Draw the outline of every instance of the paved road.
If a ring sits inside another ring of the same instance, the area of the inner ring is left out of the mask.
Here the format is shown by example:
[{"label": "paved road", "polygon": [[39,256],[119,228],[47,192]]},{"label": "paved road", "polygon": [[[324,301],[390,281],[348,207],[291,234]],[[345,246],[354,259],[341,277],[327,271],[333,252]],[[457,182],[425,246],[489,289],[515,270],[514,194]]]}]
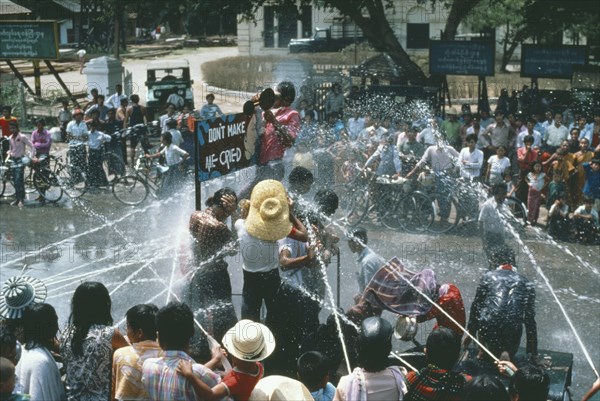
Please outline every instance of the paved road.
[{"label": "paved road", "polygon": [[[208,61],[213,61],[222,58],[236,56],[238,52],[237,47],[214,47],[210,48],[184,49],[174,51],[171,55],[162,57],[160,59],[176,59],[185,58],[190,62],[191,77],[194,81],[193,87],[195,104],[198,109],[205,103],[205,95],[213,89],[204,82],[201,70],[201,64]],[[152,59],[128,59],[123,62],[124,68],[132,73],[133,87],[133,92],[140,94],[141,104],[145,103],[146,66]],[[241,112],[243,103],[246,99],[243,93],[240,97],[233,93],[228,93],[222,96],[218,94],[215,103],[219,104],[224,113]],[[79,70],[62,73],[61,77],[67,86],[74,91],[81,91],[87,87],[87,78],[85,74],[79,74]],[[54,76],[49,75],[41,77],[43,95],[60,88]],[[33,78],[31,77],[26,79],[33,88]]]}]

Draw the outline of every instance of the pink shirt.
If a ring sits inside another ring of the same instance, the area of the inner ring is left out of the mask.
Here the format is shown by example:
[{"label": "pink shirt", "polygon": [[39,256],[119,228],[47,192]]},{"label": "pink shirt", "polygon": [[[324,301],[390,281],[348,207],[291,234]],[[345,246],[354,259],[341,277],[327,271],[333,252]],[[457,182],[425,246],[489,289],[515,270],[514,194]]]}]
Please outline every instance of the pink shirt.
[{"label": "pink shirt", "polygon": [[29,139],[24,135],[19,132],[16,136],[10,135],[10,146],[8,154],[13,158],[22,158],[25,154],[26,146],[29,146],[31,150],[31,156],[33,157],[35,154],[35,149],[33,145]]},{"label": "pink shirt", "polygon": [[[260,164],[265,164],[273,160],[281,159],[284,155],[286,147],[281,142],[275,131],[275,127],[270,123],[266,123],[261,141],[261,147],[259,160]],[[294,109],[287,107],[282,107],[273,114],[277,120],[287,131],[295,139],[299,130],[301,121],[299,113]]]},{"label": "pink shirt", "polygon": [[51,134],[45,129],[40,133],[37,129],[32,132],[31,140],[36,150],[36,154],[49,154],[52,142]]}]

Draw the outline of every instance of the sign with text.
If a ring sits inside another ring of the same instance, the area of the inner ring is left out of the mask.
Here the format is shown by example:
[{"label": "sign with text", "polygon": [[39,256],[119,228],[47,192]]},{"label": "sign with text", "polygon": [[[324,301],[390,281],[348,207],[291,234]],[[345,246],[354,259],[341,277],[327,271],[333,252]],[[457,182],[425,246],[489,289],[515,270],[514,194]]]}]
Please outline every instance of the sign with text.
[{"label": "sign with text", "polygon": [[571,79],[573,74],[573,65],[587,65],[588,57],[587,47],[570,45],[550,46],[531,45],[523,44],[521,50],[521,77],[540,78],[558,78]]},{"label": "sign with text", "polygon": [[59,60],[58,39],[58,33],[56,21],[0,21],[0,59]]},{"label": "sign with text", "polygon": [[495,44],[491,41],[439,41],[431,40],[429,50],[429,63],[430,74],[445,75],[462,75],[493,76],[495,63]]},{"label": "sign with text", "polygon": [[196,130],[197,144],[196,160],[197,168],[197,181],[202,182],[218,177],[226,175],[230,173],[256,164],[258,155],[256,153],[258,137],[256,131],[255,117],[249,117],[242,113],[226,115],[211,119],[198,121]]}]

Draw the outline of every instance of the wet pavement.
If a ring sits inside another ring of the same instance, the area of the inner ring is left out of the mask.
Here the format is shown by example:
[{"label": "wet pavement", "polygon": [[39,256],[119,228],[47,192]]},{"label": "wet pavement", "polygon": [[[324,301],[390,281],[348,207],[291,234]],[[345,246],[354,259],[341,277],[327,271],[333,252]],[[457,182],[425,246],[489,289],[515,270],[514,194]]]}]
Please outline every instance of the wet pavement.
[{"label": "wet pavement", "polygon": [[[8,278],[21,272],[41,279],[48,287],[48,302],[56,307],[62,327],[68,317],[71,297],[77,285],[85,280],[97,280],[105,284],[112,295],[114,323],[122,320],[127,309],[137,303],[152,302],[160,306],[178,296],[189,254],[188,218],[194,209],[194,191],[192,184],[173,199],[162,201],[148,199],[141,205],[133,207],[120,204],[108,190],[89,193],[78,200],[63,199],[58,204],[39,207],[32,199],[22,208],[9,206],[9,200],[3,198],[0,203],[1,222],[0,280],[4,282]],[[551,283],[578,331],[596,366],[600,365],[600,312],[599,247],[562,243],[566,250],[580,257],[580,261],[544,239],[545,235],[528,228],[522,234],[524,242]],[[457,283],[469,310],[480,275],[486,271],[480,239],[470,228],[460,229],[441,236],[409,234],[387,230],[376,223],[365,222],[364,226],[369,229],[369,246],[386,258],[397,256],[408,264],[411,271],[432,267],[440,281]],[[534,281],[537,288],[537,316],[539,348],[574,353],[573,388],[576,398],[580,398],[593,381],[594,376],[548,288],[537,274],[520,246],[514,245],[519,251],[517,264],[519,271]],[[346,244],[342,242],[340,295],[342,306],[348,309],[357,290],[355,278],[356,263]],[[240,256],[228,258],[235,304],[239,317],[242,281]],[[332,263],[328,268],[329,279],[336,294],[336,264]],[[239,187],[247,180],[241,177],[228,177],[224,185]],[[432,324],[423,324],[417,337],[423,344]],[[204,194],[210,194],[224,184],[215,180],[204,188]],[[408,349],[410,344],[398,345]]]}]

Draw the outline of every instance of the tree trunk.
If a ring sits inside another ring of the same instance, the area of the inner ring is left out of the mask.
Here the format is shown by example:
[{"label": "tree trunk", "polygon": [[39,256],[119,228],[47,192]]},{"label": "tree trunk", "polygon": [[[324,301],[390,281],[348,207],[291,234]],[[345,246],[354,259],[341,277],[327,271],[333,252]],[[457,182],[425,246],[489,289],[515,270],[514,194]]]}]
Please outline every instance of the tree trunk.
[{"label": "tree trunk", "polygon": [[[382,52],[386,52],[399,67],[402,68],[408,84],[415,85],[425,85],[427,82],[427,77],[418,65],[411,60],[409,56],[400,44],[386,17],[386,13],[381,0],[369,0],[363,3],[346,0],[339,0],[335,1],[329,0],[326,5],[337,8],[344,15],[348,15],[362,31],[365,37],[376,50]],[[362,11],[362,5],[366,6],[369,16],[364,18]]]},{"label": "tree trunk", "polygon": [[[504,51],[502,59],[501,68],[500,66],[501,71],[506,71],[506,67],[513,55],[515,50],[518,45],[531,36],[531,32],[526,28],[528,27],[524,27],[517,31],[514,36],[513,40],[510,42],[510,46]],[[507,40],[508,43],[508,37]]]},{"label": "tree trunk", "polygon": [[451,7],[442,36],[442,40],[453,40],[456,35],[458,27],[462,21],[472,10],[476,5],[483,0],[454,0]]}]

